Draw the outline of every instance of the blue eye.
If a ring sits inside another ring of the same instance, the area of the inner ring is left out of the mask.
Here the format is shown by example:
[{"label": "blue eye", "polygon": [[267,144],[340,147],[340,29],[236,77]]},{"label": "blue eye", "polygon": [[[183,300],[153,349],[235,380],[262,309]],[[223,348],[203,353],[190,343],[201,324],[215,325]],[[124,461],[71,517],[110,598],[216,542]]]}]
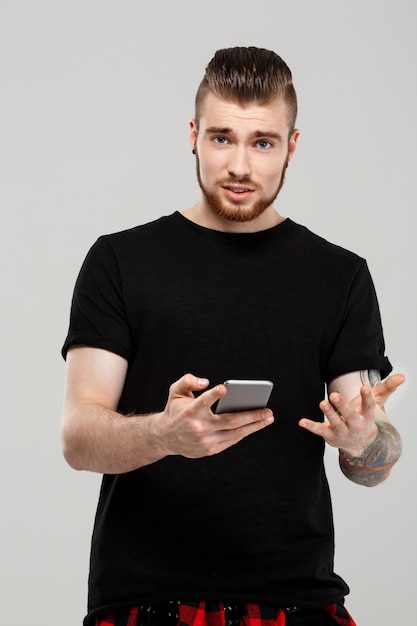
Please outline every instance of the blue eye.
[{"label": "blue eye", "polygon": [[226,142],[227,144],[227,139],[225,137],[221,136],[218,136],[213,138],[213,142],[218,144],[220,145],[224,145]]},{"label": "blue eye", "polygon": [[263,150],[267,150],[271,148],[272,146],[271,142],[266,140],[259,140],[256,145],[261,149]]}]

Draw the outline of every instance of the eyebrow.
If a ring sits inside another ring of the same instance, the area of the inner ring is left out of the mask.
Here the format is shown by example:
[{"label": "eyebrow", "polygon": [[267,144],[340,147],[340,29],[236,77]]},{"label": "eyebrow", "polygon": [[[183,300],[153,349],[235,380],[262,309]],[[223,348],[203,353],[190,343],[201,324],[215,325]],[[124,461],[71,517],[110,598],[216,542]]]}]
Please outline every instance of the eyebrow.
[{"label": "eyebrow", "polygon": [[230,128],[224,127],[226,128],[211,126],[213,127],[210,127],[206,128],[205,133],[208,134],[234,134],[232,130]]},{"label": "eyebrow", "polygon": [[[284,140],[281,134],[274,131],[265,131],[257,130],[251,135],[255,138],[264,138],[262,137],[274,138],[280,141]],[[213,126],[209,127],[205,130],[206,134],[235,135],[234,131],[230,128],[226,127],[217,127]]]}]

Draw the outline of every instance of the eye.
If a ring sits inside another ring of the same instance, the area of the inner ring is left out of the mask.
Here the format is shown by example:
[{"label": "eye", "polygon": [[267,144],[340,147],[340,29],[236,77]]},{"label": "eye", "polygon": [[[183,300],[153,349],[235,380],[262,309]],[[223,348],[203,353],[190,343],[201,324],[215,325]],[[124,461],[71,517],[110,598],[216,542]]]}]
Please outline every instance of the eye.
[{"label": "eye", "polygon": [[215,136],[217,137],[213,137],[212,141],[216,144],[221,145],[225,145],[228,141],[226,137],[222,136]]},{"label": "eye", "polygon": [[268,150],[272,148],[272,144],[270,141],[266,140],[262,139],[264,140],[259,140],[256,144],[256,146],[262,150]]}]

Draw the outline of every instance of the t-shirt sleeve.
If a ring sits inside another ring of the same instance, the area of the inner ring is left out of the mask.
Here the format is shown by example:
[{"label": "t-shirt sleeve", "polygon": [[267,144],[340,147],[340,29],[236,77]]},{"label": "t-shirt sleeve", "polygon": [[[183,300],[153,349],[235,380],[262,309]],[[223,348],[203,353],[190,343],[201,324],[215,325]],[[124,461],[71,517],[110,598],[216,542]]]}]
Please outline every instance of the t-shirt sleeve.
[{"label": "t-shirt sleeve", "polygon": [[392,366],[389,360],[385,355],[385,344],[378,301],[373,282],[366,261],[363,260],[353,280],[347,295],[343,320],[327,364],[325,377],[327,383],[339,376],[348,372],[371,369],[379,369],[383,379],[392,371]]},{"label": "t-shirt sleeve", "polygon": [[69,347],[76,345],[85,345],[105,349],[115,353],[129,360],[131,356],[131,337],[126,315],[119,269],[116,257],[110,244],[105,237],[100,237],[89,251],[82,266],[75,285],[72,301],[68,334],[62,349],[62,355],[65,360]]}]

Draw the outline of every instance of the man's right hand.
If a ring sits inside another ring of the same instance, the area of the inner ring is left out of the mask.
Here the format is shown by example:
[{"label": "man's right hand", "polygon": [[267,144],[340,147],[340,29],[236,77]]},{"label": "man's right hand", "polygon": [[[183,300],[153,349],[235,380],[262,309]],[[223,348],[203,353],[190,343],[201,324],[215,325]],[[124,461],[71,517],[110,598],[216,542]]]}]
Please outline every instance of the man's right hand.
[{"label": "man's right hand", "polygon": [[[118,474],[128,472],[150,464],[168,455],[181,455],[192,459],[215,454],[233,445],[245,437],[272,423],[273,418],[270,409],[217,415],[211,411],[211,406],[228,390],[221,384],[208,390],[209,381],[187,374],[171,385],[166,406],[162,412],[145,415],[122,415],[116,410],[127,373],[127,363],[125,359],[109,351],[86,346],[74,346],[67,354],[66,383],[62,419],[62,441],[64,455],[71,468],[107,474]],[[200,392],[197,398],[193,392]]]},{"label": "man's right hand", "polygon": [[[171,385],[167,404],[164,411],[160,414],[156,414],[151,427],[155,440],[160,449],[165,451],[165,455],[181,455],[188,458],[197,458],[216,454],[235,444],[252,433],[256,432],[271,424],[274,420],[271,409],[262,409],[232,413],[214,414],[211,408],[216,401],[227,393],[226,385],[220,384],[205,391],[210,383],[206,378],[199,378],[191,374],[187,374]],[[193,392],[202,392],[196,398]]]}]

